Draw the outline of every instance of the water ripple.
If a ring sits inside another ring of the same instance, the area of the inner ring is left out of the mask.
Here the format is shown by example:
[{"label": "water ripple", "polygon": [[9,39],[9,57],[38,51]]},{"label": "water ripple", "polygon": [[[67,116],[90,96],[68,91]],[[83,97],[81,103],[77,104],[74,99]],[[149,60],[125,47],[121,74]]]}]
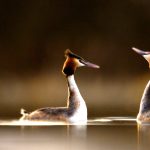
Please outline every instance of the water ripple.
[{"label": "water ripple", "polygon": [[12,120],[0,120],[0,126],[54,126],[58,125],[56,126],[63,125],[136,125],[136,118],[132,117],[102,117],[100,118],[93,118],[89,119],[87,123],[83,123],[83,122],[73,124],[59,121],[28,121]]}]

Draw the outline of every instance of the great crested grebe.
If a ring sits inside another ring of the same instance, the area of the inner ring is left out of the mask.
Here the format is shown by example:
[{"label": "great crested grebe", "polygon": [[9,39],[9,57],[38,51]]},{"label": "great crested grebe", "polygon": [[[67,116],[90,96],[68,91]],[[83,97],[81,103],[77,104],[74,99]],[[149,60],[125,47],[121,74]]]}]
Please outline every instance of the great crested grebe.
[{"label": "great crested grebe", "polygon": [[93,68],[99,68],[99,66],[86,61],[84,59],[77,55],[73,53],[69,50],[66,50],[65,53],[66,60],[65,60],[62,71],[65,76],[66,76],[68,84],[68,93],[67,106],[65,107],[49,107],[38,109],[28,114],[22,109],[21,108],[21,113],[23,116],[19,119],[22,120],[36,120],[44,121],[57,120],[70,122],[74,123],[79,122],[86,122],[87,120],[87,109],[86,104],[80,93],[80,92],[74,79],[74,74],[77,68],[80,67],[85,66]]},{"label": "great crested grebe", "polygon": [[[141,100],[139,112],[137,116],[137,121],[140,122],[149,122],[150,120],[150,80],[147,84],[142,97]],[[146,51],[143,51],[136,48],[132,48],[134,51],[141,55],[148,61],[149,65],[150,68],[150,52]]]}]

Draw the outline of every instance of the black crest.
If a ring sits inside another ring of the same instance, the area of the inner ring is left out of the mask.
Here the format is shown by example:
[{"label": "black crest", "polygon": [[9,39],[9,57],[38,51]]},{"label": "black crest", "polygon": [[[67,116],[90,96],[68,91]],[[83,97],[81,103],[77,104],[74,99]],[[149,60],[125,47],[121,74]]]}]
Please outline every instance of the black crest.
[{"label": "black crest", "polygon": [[79,59],[80,60],[85,60],[83,58],[77,55],[72,52],[70,51],[72,50],[67,49],[65,52],[65,56],[66,56]]}]

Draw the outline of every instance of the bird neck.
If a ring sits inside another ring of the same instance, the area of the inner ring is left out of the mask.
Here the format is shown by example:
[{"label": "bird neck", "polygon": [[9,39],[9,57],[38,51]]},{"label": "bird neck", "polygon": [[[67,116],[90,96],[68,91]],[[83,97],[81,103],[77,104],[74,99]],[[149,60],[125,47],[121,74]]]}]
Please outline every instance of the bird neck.
[{"label": "bird neck", "polygon": [[69,75],[71,76],[67,76],[68,86],[68,98],[67,107],[70,108],[71,111],[75,111],[76,110],[82,105],[82,106],[85,105],[85,107],[86,107],[85,103],[81,95],[77,85],[74,78],[74,75]]},{"label": "bird neck", "polygon": [[75,71],[77,67],[74,59],[72,58],[67,58],[65,62],[64,63],[62,71],[66,76],[70,76],[74,75]]},{"label": "bird neck", "polygon": [[145,89],[141,100],[139,113],[142,114],[148,112],[146,111],[150,111],[150,81],[149,81]]}]

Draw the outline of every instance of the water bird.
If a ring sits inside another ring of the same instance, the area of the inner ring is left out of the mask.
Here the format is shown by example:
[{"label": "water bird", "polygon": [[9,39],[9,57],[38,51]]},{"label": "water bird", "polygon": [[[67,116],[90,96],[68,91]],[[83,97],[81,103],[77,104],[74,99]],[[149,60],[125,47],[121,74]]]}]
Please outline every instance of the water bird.
[{"label": "water bird", "polygon": [[66,59],[63,66],[62,72],[65,76],[67,80],[68,86],[68,91],[67,106],[65,107],[51,107],[41,108],[34,111],[30,113],[28,113],[23,109],[21,109],[21,112],[22,116],[20,119],[20,120],[45,121],[54,121],[52,120],[59,121],[57,120],[64,121],[73,123],[80,122],[87,122],[87,107],[85,102],[82,96],[81,95],[77,85],[74,78],[74,74],[77,68],[84,66],[90,67],[93,68],[99,68],[99,66],[97,65],[84,60],[83,58],[75,54],[68,49],[65,51],[65,55]]},{"label": "water bird", "polygon": [[[142,97],[141,99],[139,112],[137,116],[137,122],[149,122],[150,120],[150,79],[146,86]],[[132,49],[137,53],[141,55],[147,60],[149,64],[149,69],[150,67],[150,52],[141,50],[133,47]]]}]

